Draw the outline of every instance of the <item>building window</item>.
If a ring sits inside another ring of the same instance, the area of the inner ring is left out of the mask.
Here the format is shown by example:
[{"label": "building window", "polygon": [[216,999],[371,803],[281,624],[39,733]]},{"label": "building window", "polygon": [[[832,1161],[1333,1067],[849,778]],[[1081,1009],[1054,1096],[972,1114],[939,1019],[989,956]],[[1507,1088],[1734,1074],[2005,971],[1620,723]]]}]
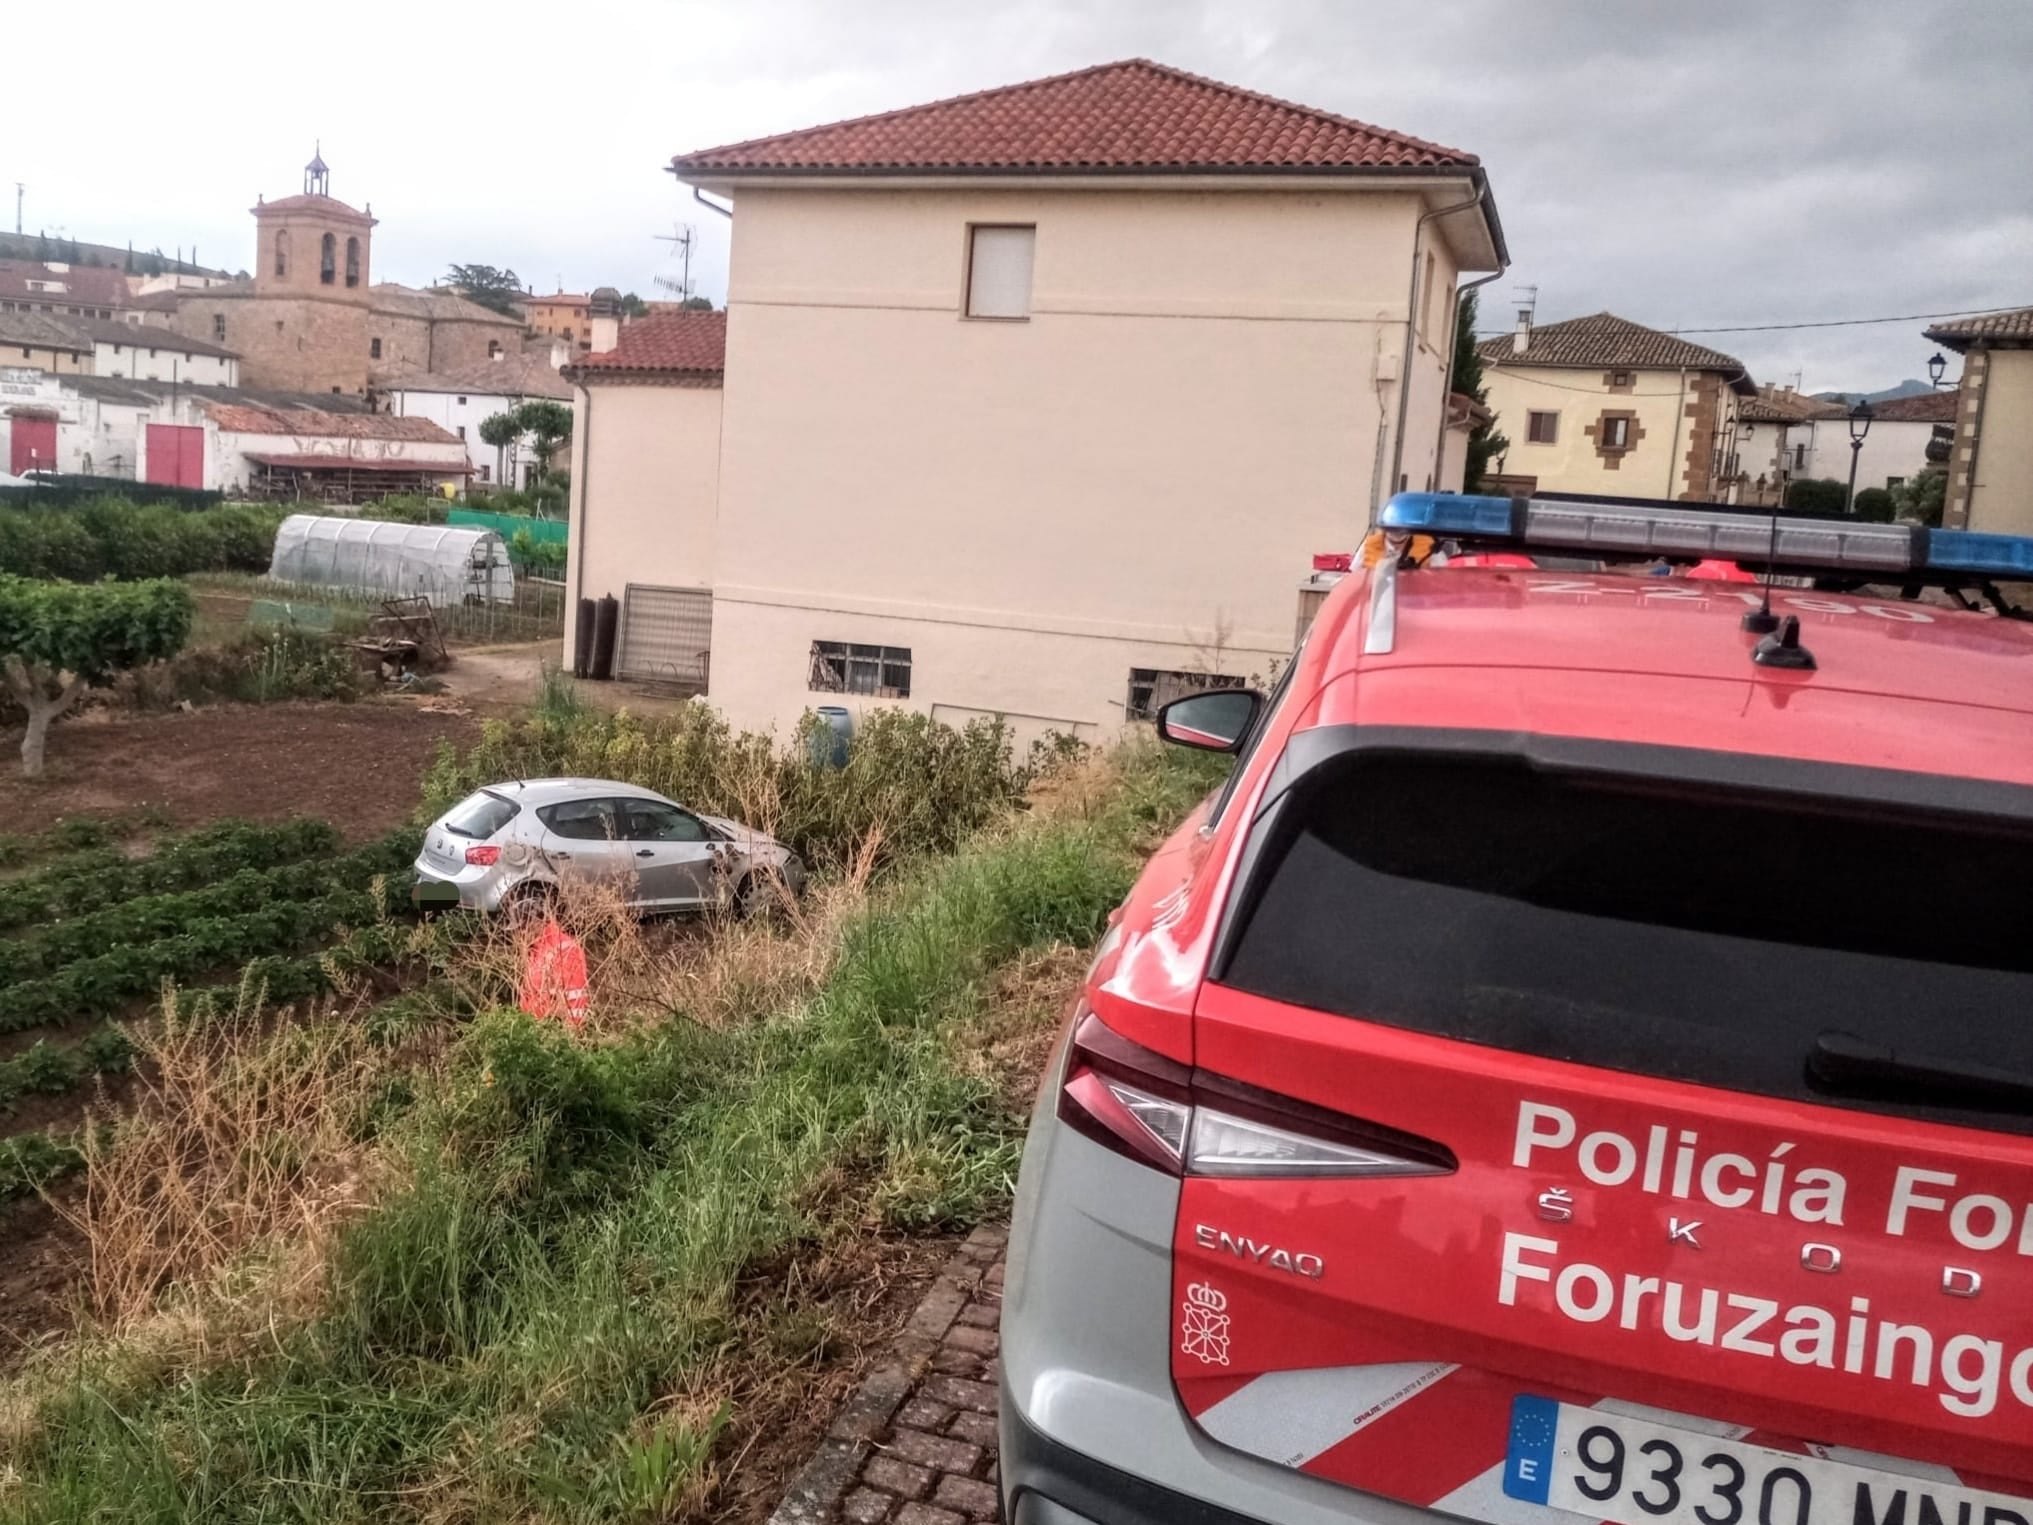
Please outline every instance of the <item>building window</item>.
[{"label": "building window", "polygon": [[112,347],[114,355],[118,355],[122,353],[122,346],[116,342]]},{"label": "building window", "polygon": [[1894,476],[1886,478],[1886,485],[1887,489],[1895,489],[1903,485],[1905,478],[1898,476]]},{"label": "building window", "polygon": [[284,321],[278,318],[275,322],[275,331],[281,334],[284,330]]},{"label": "building window", "polygon": [[214,342],[224,343],[226,333],[226,320],[223,313],[213,314],[212,325],[212,331]]},{"label": "building window", "polygon": [[465,425],[461,424],[456,426],[456,432],[457,436],[462,442],[466,440],[467,436],[467,430]]},{"label": "building window", "polygon": [[456,399],[457,405],[462,407],[468,405],[468,398],[465,396],[458,396]]},{"label": "building window", "polygon": [[1183,696],[1211,689],[1240,688],[1246,685],[1242,677],[1194,671],[1131,668],[1125,707],[1127,719],[1150,720],[1163,705]]},{"label": "building window", "polygon": [[349,237],[346,244],[345,285],[350,288],[358,287],[361,277],[360,245],[358,237]]},{"label": "building window", "polygon": [[274,246],[274,274],[278,277],[287,277],[290,246],[290,236],[287,229],[280,229],[275,233]]},{"label": "building window", "polygon": [[320,246],[320,284],[333,285],[336,279],[336,237],[329,232],[322,235]]},{"label": "building window", "polygon": [[1032,225],[979,225],[970,225],[965,310],[968,317],[1013,320],[1030,316],[1036,226]]},{"label": "building window", "polygon": [[483,464],[478,467],[478,480],[482,483],[487,483],[491,480],[490,469],[487,465]]},{"label": "building window", "polygon": [[383,350],[381,337],[371,337],[370,342],[370,358],[378,360],[382,357]]},{"label": "building window", "polygon": [[1532,411],[1528,413],[1527,438],[1530,443],[1556,444],[1558,436],[1558,411]]},{"label": "building window", "polygon": [[910,649],[829,641],[814,641],[811,648],[809,686],[814,691],[857,694],[885,698],[909,698],[912,656]]},{"label": "building window", "polygon": [[502,348],[499,340],[490,340],[488,347],[489,359],[500,359],[502,352]]},{"label": "building window", "polygon": [[1629,445],[1630,418],[1623,416],[1609,416],[1602,419],[1599,436],[1599,443],[1602,449],[1618,450],[1627,449]]},{"label": "building window", "polygon": [[1616,370],[1611,373],[1610,385],[1615,388],[1629,388],[1632,384],[1632,373],[1627,370]]}]

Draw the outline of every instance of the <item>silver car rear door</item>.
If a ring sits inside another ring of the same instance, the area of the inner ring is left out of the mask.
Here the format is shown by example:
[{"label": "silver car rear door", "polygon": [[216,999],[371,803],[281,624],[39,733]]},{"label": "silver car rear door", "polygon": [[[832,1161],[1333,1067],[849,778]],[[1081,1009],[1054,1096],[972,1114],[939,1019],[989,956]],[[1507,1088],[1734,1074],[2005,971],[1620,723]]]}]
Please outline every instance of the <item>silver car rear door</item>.
[{"label": "silver car rear door", "polygon": [[540,809],[538,814],[545,827],[544,850],[559,877],[602,883],[615,889],[632,904],[642,901],[641,889],[631,846],[620,838],[622,826],[613,798],[589,798],[563,801]]}]

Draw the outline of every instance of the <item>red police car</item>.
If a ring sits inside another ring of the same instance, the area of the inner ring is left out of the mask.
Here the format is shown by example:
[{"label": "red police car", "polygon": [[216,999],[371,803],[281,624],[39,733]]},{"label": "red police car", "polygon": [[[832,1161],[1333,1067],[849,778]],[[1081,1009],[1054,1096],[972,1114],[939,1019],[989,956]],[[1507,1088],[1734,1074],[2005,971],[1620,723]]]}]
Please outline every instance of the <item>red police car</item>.
[{"label": "red police car", "polygon": [[[1418,1522],[1434,1514],[1504,1525],[2033,1525],[2033,624],[2009,613],[2033,579],[2033,540],[1648,504],[1400,495],[1381,516],[1388,555],[1337,586],[1271,695],[1216,691],[1176,701],[1159,719],[1171,740],[1236,752],[1232,776],[1151,860],[1106,937],[1049,1072],[1022,1167],[1003,1320],[1002,1489],[1014,1522]],[[1411,536],[1466,556],[1532,556],[1540,565],[1411,565]],[[1657,576],[1658,560],[1733,562],[1757,581]]]}]

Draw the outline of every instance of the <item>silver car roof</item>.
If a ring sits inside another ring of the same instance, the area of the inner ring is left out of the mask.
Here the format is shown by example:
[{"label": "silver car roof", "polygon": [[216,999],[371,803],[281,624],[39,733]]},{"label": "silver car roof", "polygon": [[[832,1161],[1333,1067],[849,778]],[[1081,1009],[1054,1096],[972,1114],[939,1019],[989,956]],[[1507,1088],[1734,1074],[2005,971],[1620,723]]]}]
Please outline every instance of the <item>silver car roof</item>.
[{"label": "silver car roof", "polygon": [[521,803],[537,806],[584,798],[619,797],[639,798],[674,803],[655,791],[618,781],[575,777],[512,780],[484,785],[483,790]]}]

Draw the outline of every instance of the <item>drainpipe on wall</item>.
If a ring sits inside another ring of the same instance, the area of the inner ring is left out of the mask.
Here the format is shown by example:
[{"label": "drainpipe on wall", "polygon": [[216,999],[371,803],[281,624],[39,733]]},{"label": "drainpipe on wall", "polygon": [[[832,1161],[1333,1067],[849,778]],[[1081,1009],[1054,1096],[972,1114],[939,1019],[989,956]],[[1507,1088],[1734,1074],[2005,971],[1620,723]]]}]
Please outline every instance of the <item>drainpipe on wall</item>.
[{"label": "drainpipe on wall", "polygon": [[1676,499],[1675,484],[1679,469],[1678,445],[1686,407],[1686,390],[1687,372],[1684,367],[1679,370],[1679,391],[1675,410],[1674,433],[1667,460],[1667,479],[1664,496],[1669,500]]},{"label": "drainpipe on wall", "polygon": [[[1457,288],[1448,315],[1448,340],[1443,371],[1444,393],[1439,425],[1436,435],[1434,453],[1437,474],[1445,455],[1445,443],[1449,420],[1448,400],[1452,394],[1452,373],[1458,332],[1459,310],[1463,296],[1500,278],[1508,267],[1499,256],[1499,267],[1495,272]],[[1463,491],[1466,492],[1465,461]]]},{"label": "drainpipe on wall", "polygon": [[572,487],[579,500],[578,524],[569,531],[577,552],[571,607],[566,612],[566,629],[573,633],[572,661],[575,666],[582,654],[576,651],[578,607],[582,599],[587,548],[588,501],[591,451],[591,388],[580,384],[578,389],[585,401],[574,433],[581,448],[581,460],[573,478]]},{"label": "drainpipe on wall", "polygon": [[[1432,209],[1422,214],[1416,223],[1408,291],[1395,437],[1390,473],[1386,486],[1387,492],[1395,492],[1402,466],[1411,375],[1416,346],[1416,328],[1423,235],[1426,224],[1439,218],[1480,207],[1486,196],[1486,184],[1478,180],[1473,197],[1459,203]],[[1372,521],[1381,504],[1372,502]],[[1444,394],[1441,413],[1444,426],[1446,412]],[[1450,378],[1442,376],[1443,390]]]}]

